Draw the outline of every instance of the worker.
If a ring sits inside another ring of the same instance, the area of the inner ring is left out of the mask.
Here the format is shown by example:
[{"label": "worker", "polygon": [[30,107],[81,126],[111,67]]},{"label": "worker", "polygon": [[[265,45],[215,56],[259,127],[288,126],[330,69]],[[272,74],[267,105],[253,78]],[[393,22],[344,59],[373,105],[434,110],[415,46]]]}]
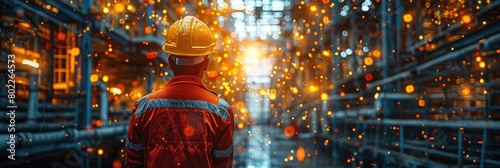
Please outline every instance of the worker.
[{"label": "worker", "polygon": [[212,168],[231,167],[233,160],[233,111],[226,101],[218,97],[216,92],[209,90],[202,81],[203,75],[207,69],[214,46],[214,39],[209,27],[198,19],[192,16],[187,16],[171,24],[162,50],[169,54],[168,61],[174,75],[165,88],[146,95],[135,102],[129,124],[126,145],[126,167],[147,167],[152,168],[161,167]]}]

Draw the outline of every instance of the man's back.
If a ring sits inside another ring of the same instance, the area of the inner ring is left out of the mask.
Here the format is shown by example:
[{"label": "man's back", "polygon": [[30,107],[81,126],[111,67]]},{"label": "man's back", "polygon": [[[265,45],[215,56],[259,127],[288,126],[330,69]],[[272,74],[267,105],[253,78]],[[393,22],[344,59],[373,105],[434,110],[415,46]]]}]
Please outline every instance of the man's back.
[{"label": "man's back", "polygon": [[232,163],[232,153],[233,113],[227,102],[218,98],[216,94],[209,91],[202,82],[201,79],[194,76],[185,75],[181,76],[174,76],[165,88],[156,92],[150,94],[138,100],[134,107],[129,127],[127,143],[127,164],[131,167],[144,165],[144,167],[230,167]]}]

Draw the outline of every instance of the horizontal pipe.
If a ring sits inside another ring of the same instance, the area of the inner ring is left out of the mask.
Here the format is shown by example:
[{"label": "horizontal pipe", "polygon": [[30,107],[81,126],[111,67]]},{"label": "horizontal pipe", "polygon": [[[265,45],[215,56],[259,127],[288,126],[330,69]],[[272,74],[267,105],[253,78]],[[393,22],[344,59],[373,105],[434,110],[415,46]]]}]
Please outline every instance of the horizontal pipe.
[{"label": "horizontal pipe", "polygon": [[459,120],[450,120],[446,121],[438,120],[429,120],[409,119],[383,119],[379,120],[369,120],[357,121],[359,120],[347,121],[356,123],[361,122],[364,124],[372,124],[395,125],[408,126],[423,127],[427,127],[454,128],[477,129],[500,130],[500,121],[483,121],[465,120],[467,121]]},{"label": "horizontal pipe", "polygon": [[[394,150],[387,149],[378,147],[379,146],[367,145],[361,145],[360,147],[360,143],[352,141],[353,140],[347,140],[337,137],[331,136],[333,135],[321,134],[317,134],[318,137],[327,139],[335,143],[339,143],[346,144],[352,147],[366,149],[378,154],[381,154],[385,156],[389,156],[396,157],[403,161],[405,163],[409,163],[416,166],[429,167],[447,167],[446,165],[433,161],[428,160],[424,158],[421,158],[415,157],[411,155],[406,155],[398,152]],[[343,145],[343,147],[348,147],[344,145]],[[390,150],[390,153],[386,152]]]},{"label": "horizontal pipe", "polygon": [[[75,127],[75,123],[73,122],[24,122],[26,123],[15,124],[15,131],[17,132],[36,131],[47,131],[58,130],[66,128],[71,128]],[[2,123],[2,125],[0,125],[0,130],[2,130],[2,133],[6,133],[4,132],[9,128],[7,123]]]},{"label": "horizontal pipe", "polygon": [[[73,141],[77,141],[81,140],[85,138],[100,137],[106,137],[111,136],[117,134],[125,134],[127,129],[128,121],[126,122],[122,122],[111,125],[104,127],[91,130],[67,129],[58,131],[46,132],[35,133],[29,132],[20,132],[15,134],[16,138],[14,139],[16,147],[20,146],[24,147],[43,144],[51,143],[66,142]],[[4,151],[8,148],[10,144],[6,143],[10,140],[10,134],[0,134],[0,150]]]},{"label": "horizontal pipe", "polygon": [[[68,150],[76,148],[82,145],[80,145],[76,143],[67,143],[59,144],[53,143],[55,144],[48,144],[41,146],[31,147],[27,149],[24,148],[20,149],[16,149],[16,155],[15,160],[9,160],[5,162],[2,162],[2,167],[5,168],[17,168],[21,166],[19,165],[24,165],[29,162],[34,163],[44,159],[52,159],[52,157],[56,156],[60,156],[68,153]],[[53,151],[46,151],[46,149],[57,149]],[[20,156],[30,156],[24,158],[18,157]]]},{"label": "horizontal pipe", "polygon": [[[50,111],[69,111],[74,110],[74,106],[70,105],[59,105],[47,104],[41,103],[43,104],[39,104],[38,107],[39,111],[43,112]],[[28,108],[28,103],[26,102],[16,102],[17,110],[27,110]],[[0,105],[0,109],[7,109],[6,106],[8,106],[7,102],[1,102]]]},{"label": "horizontal pipe", "polygon": [[[334,112],[333,117],[337,119],[341,118],[350,117],[356,117],[360,115],[375,115],[381,111],[376,109],[380,109],[380,100],[384,99],[393,100],[407,100],[416,99],[420,96],[416,94],[394,93],[380,93],[378,97],[374,102],[374,107],[369,107],[365,108],[355,109],[339,111]],[[298,112],[302,109],[306,109],[311,108],[320,104],[324,102],[335,100],[350,99],[358,99],[360,95],[356,94],[349,94],[345,96],[337,96],[339,95],[330,96],[326,101],[320,100],[316,100],[302,106],[303,107],[298,106],[294,108],[294,112]],[[444,97],[444,94],[429,94],[425,97],[436,98],[440,98]],[[293,115],[296,114],[292,112],[288,115]]]},{"label": "horizontal pipe", "polygon": [[[73,32],[78,34],[82,32],[80,31],[75,28],[71,26],[68,26],[68,24],[54,17],[50,16],[44,12],[39,10],[32,7],[33,6],[22,1],[6,0],[5,1],[1,1],[12,7],[15,7],[20,6],[44,18],[46,18],[52,22],[64,28],[72,31]],[[104,41],[96,37],[89,37],[91,40],[100,44],[104,44]],[[79,19],[83,21],[84,18]],[[76,19],[78,18],[74,18],[72,19]],[[14,3],[17,2],[19,3]]]},{"label": "horizontal pipe", "polygon": [[[56,112],[38,113],[36,114],[36,118],[40,121],[46,120],[59,119],[74,119],[75,112],[71,111],[70,112],[54,113]],[[110,116],[128,116],[132,113],[131,112],[126,110],[119,110],[115,111],[109,111],[108,114]],[[15,113],[15,117],[16,121],[28,120],[27,119],[27,113],[20,111]],[[10,117],[7,113],[0,110],[0,121],[8,122],[10,118]],[[101,118],[101,111],[97,111],[96,109],[93,109],[91,117],[94,118]]]},{"label": "horizontal pipe", "polygon": [[500,34],[495,34],[495,35],[488,37],[487,38],[476,43],[471,44],[453,52],[446,54],[443,55],[419,65],[414,68],[396,74],[384,79],[373,82],[370,85],[367,89],[371,89],[375,87],[389,83],[402,78],[406,78],[411,77],[414,72],[418,72],[431,67],[432,66],[451,60],[452,60],[461,56],[465,56],[467,54],[475,51],[485,44],[483,43],[490,44],[495,44],[500,42],[500,37],[499,39]]}]

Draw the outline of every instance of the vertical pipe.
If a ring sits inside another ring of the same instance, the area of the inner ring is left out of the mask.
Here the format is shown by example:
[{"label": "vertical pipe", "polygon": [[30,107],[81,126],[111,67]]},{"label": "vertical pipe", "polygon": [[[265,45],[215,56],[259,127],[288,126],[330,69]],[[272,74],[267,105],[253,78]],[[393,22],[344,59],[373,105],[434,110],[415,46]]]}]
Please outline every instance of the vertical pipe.
[{"label": "vertical pipe", "polygon": [[[402,44],[401,46],[402,40],[402,34],[403,30],[402,30],[404,25],[402,21],[404,10],[404,8],[403,1],[396,1],[398,0],[395,1],[396,5],[396,44],[396,68],[399,68],[400,66],[400,62],[402,50]],[[398,81],[398,86],[400,83],[400,81]],[[399,88],[400,87],[396,88],[399,89]]]},{"label": "vertical pipe", "polygon": [[[397,0],[395,1],[396,7],[396,32],[396,59],[396,64],[395,69],[400,69],[401,65],[401,58],[402,60],[401,54],[403,53],[402,48],[402,38],[403,26],[405,25],[402,21],[404,10],[404,8],[403,1],[399,1]],[[396,84],[396,88],[397,92],[401,92],[401,80],[397,80]]]},{"label": "vertical pipe", "polygon": [[52,45],[50,49],[48,49],[48,61],[47,70],[48,68],[47,76],[48,92],[46,96],[46,100],[48,101],[52,100],[53,93],[53,87],[54,63],[54,45],[55,27],[55,23],[49,23],[50,34],[50,38],[49,40],[51,45]]},{"label": "vertical pipe", "polygon": [[[424,151],[429,151],[429,144],[430,144],[429,140],[425,139],[424,140],[425,144],[425,148],[426,150]],[[429,127],[425,127],[425,131],[426,135],[429,135]],[[429,155],[425,155],[425,161],[428,161],[429,159]]]},{"label": "vertical pipe", "polygon": [[146,94],[151,93],[153,91],[154,75],[152,72],[153,71],[153,67],[152,66],[148,66],[147,78],[146,85],[147,85],[146,88]]},{"label": "vertical pipe", "polygon": [[[92,54],[91,56],[92,48],[92,43],[90,37],[90,32],[86,30],[81,38],[82,62],[81,73],[82,75],[80,92],[83,96],[83,101],[80,101],[80,107],[84,111],[80,111],[78,116],[77,124],[79,128],[86,128],[90,126],[91,108],[92,94],[90,78],[92,71]],[[86,29],[86,26],[91,27],[91,22],[87,25],[82,27],[82,29]]]},{"label": "vertical pipe", "polygon": [[398,151],[402,154],[404,154],[404,126],[402,125],[400,125],[399,136],[399,143],[400,151]]},{"label": "vertical pipe", "polygon": [[[394,34],[393,33],[392,20],[392,16],[388,9],[392,7],[391,5],[392,1],[388,0],[382,0],[381,4],[382,32],[382,61],[381,74],[383,79],[389,77],[389,73],[391,69],[389,62],[392,62],[393,56],[392,50],[393,48],[392,38]],[[383,98],[382,100],[383,119],[391,117],[394,106],[393,100]],[[393,92],[393,84],[385,84],[382,88],[382,92]],[[387,125],[383,125],[384,129],[383,131],[388,133],[389,128]],[[386,140],[383,137],[382,140]]]},{"label": "vertical pipe", "polygon": [[[81,47],[82,53],[81,51],[82,64],[81,69],[82,73],[81,86],[81,91],[86,91],[84,96],[83,109],[84,109],[83,113],[82,120],[79,126],[83,126],[87,128],[90,127],[92,95],[91,97],[92,89],[91,91],[92,85],[90,81],[90,77],[92,72],[92,44],[90,36],[90,31],[85,31],[87,27],[91,29],[92,27],[92,23],[81,23],[85,26],[82,26],[83,34],[81,43]],[[94,0],[87,0],[82,2],[82,8],[81,13],[85,16],[91,12],[91,8]],[[90,167],[90,157],[85,155],[82,162],[81,167]]]},{"label": "vertical pipe", "polygon": [[[319,126],[320,130],[319,128],[319,133],[327,133],[327,130],[326,132],[328,125],[328,123],[326,119],[327,119],[327,113],[328,109],[327,105],[327,101],[325,101],[322,105],[321,110],[322,108],[318,122]],[[324,120],[321,120],[322,119]]]},{"label": "vertical pipe", "polygon": [[333,143],[332,147],[332,151],[333,165],[338,164],[340,164],[339,155],[340,151],[339,150],[338,145],[337,143]]},{"label": "vertical pipe", "polygon": [[487,136],[488,132],[486,128],[483,128],[483,132],[482,141],[483,142],[481,146],[480,167],[480,168],[484,168],[485,157],[486,143]]},{"label": "vertical pipe", "polygon": [[[348,41],[348,49],[349,47],[352,51],[356,51],[358,42],[359,40],[359,35],[357,29],[356,22],[355,18],[356,12],[351,12],[350,15],[351,15],[349,18],[349,25],[351,28],[350,35],[351,39],[349,40]],[[358,63],[357,58],[358,60],[356,52],[353,52],[351,56],[348,56],[349,62],[349,68],[353,75],[357,74]],[[359,83],[357,79],[353,80],[355,87],[358,87]],[[347,5],[351,6],[352,1],[346,1],[347,3]]]},{"label": "vertical pipe", "polygon": [[27,119],[28,117],[28,122],[36,122],[36,114],[38,110],[38,84],[39,86],[38,77],[38,69],[33,69],[29,75],[29,83],[30,81],[29,87],[29,91],[28,110],[28,114]]},{"label": "vertical pipe", "polygon": [[[368,134],[369,136],[367,128],[369,126],[364,122],[362,122],[363,128],[363,132],[365,135],[363,137],[363,147],[366,147],[368,144],[367,139],[368,141]],[[359,152],[362,153],[363,153],[363,151]]]},{"label": "vertical pipe", "polygon": [[[153,5],[149,4],[146,8],[146,16],[151,16],[153,11]],[[153,24],[153,20],[149,17],[146,17],[147,21],[146,23],[148,27],[149,26]]]},{"label": "vertical pipe", "polygon": [[381,5],[381,18],[382,25],[381,23],[382,35],[382,64],[383,68],[381,68],[382,72],[382,77],[388,77],[389,70],[386,67],[388,66],[389,58],[389,54],[392,54],[390,41],[391,41],[392,32],[390,29],[390,15],[388,11],[387,10],[390,6],[390,2],[387,1],[389,0],[382,0]]},{"label": "vertical pipe", "polygon": [[462,148],[463,136],[462,131],[459,127],[458,132],[458,144],[457,159],[457,166],[460,167],[461,167],[462,163]]},{"label": "vertical pipe", "polygon": [[[338,52],[337,47],[338,47],[336,33],[337,32],[334,26],[333,25],[337,23],[338,23],[339,17],[337,17],[340,5],[334,5],[330,12],[332,20],[331,29],[331,42],[332,46],[331,50],[332,64],[331,62],[332,68],[333,70],[332,75],[330,78],[334,86],[334,87],[331,92],[331,95],[336,95],[339,89],[339,81],[341,78],[341,71],[340,60],[339,56],[334,55]],[[333,105],[333,109],[340,109],[341,105],[339,104],[341,104],[338,99],[334,99],[332,105]]]},{"label": "vertical pipe", "polygon": [[109,105],[108,98],[108,91],[106,90],[107,86],[104,82],[100,81],[98,81],[97,86],[99,87],[100,95],[100,119],[102,122],[102,126],[105,126],[107,123],[108,109]]},{"label": "vertical pipe", "polygon": [[377,157],[378,153],[378,147],[380,136],[380,123],[377,123],[376,126],[375,140],[374,145],[373,158]]},{"label": "vertical pipe", "polygon": [[318,131],[318,127],[317,125],[319,121],[318,118],[319,118],[318,111],[313,109],[311,111],[311,121],[310,119],[311,123],[310,122],[312,133],[317,133]]}]

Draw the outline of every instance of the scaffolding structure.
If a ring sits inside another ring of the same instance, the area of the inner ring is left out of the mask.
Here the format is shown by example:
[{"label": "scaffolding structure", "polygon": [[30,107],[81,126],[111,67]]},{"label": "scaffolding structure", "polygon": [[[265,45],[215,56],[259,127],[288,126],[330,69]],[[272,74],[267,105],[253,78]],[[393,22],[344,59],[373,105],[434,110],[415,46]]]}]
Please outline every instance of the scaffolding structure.
[{"label": "scaffolding structure", "polygon": [[298,122],[298,134],[314,134],[321,145],[313,150],[331,149],[318,155],[327,155],[323,162],[359,167],[448,167],[494,167],[500,165],[500,154],[498,149],[500,122],[499,65],[500,45],[499,13],[500,1],[433,1],[429,0],[395,1],[386,0],[376,1],[334,1],[309,1],[310,3],[296,2],[292,10],[295,28],[291,47],[283,62],[276,62],[285,71],[280,71],[282,77],[272,81],[278,88],[278,93],[285,96],[273,102],[276,114],[274,124],[283,127]]}]

